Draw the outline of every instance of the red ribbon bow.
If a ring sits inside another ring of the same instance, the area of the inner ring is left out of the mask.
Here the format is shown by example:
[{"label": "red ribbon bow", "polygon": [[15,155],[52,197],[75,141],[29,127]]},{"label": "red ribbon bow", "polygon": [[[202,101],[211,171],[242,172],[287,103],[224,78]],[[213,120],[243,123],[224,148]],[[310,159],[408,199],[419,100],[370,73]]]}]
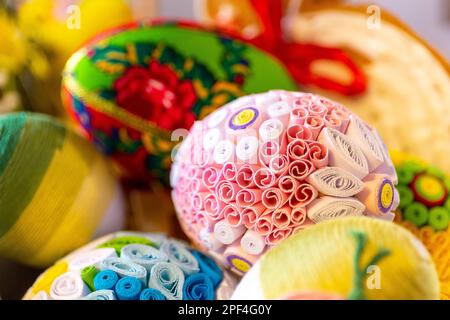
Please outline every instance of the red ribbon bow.
[{"label": "red ribbon bow", "polygon": [[[269,52],[279,58],[285,65],[293,77],[299,84],[308,85],[314,85],[324,89],[338,92],[344,95],[355,95],[363,93],[367,89],[366,78],[363,72],[343,50],[336,48],[330,48],[312,44],[287,42],[284,38],[281,24],[283,13],[282,4],[281,0],[250,0],[261,21],[263,28],[263,32],[254,39],[249,40],[251,43]],[[312,64],[318,60],[330,60],[336,62],[341,63],[348,68],[352,75],[352,81],[348,84],[341,83],[337,81],[312,73]]]}]

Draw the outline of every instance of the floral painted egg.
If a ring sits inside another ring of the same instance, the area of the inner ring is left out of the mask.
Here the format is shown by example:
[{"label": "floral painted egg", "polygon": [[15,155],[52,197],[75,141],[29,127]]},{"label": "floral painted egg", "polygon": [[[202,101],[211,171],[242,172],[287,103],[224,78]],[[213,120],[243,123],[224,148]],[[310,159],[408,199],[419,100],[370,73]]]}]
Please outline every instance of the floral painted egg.
[{"label": "floral painted egg", "polygon": [[55,119],[39,114],[19,112],[0,116],[0,255],[27,265],[38,267],[47,267],[66,254],[97,237],[123,228],[125,217],[125,205],[122,190],[106,159],[86,141]]},{"label": "floral painted egg", "polygon": [[377,132],[341,105],[322,97],[311,94],[278,90],[242,97],[224,106],[193,126],[190,133],[178,150],[171,174],[172,196],[179,219],[187,235],[196,243],[216,256],[238,273],[245,273],[262,253],[298,231],[325,220],[346,216],[369,216],[389,220],[393,219],[398,200],[396,189],[397,178],[386,148]]},{"label": "floral painted egg", "polygon": [[430,253],[437,269],[441,284],[441,299],[450,299],[450,198],[449,194],[450,186],[450,177],[437,168],[428,164],[424,161],[404,153],[395,152],[391,152],[397,172],[399,181],[398,188],[400,196],[400,202],[395,221],[409,230],[421,240]]},{"label": "floral painted egg", "polygon": [[439,281],[432,259],[422,243],[409,232],[395,224],[380,220],[363,217],[348,217],[325,222],[298,233],[261,257],[248,273],[244,276],[233,294],[232,299],[280,299],[303,300],[339,300],[343,299],[356,300],[436,300],[439,296]]},{"label": "floral painted egg", "polygon": [[87,137],[118,163],[125,175],[135,180],[150,181],[155,178],[168,183],[168,172],[171,162],[171,150],[178,140],[177,129],[188,130],[196,119],[201,119],[222,105],[246,93],[262,92],[271,88],[294,89],[295,84],[282,64],[270,55],[244,42],[191,25],[172,22],[154,24],[142,22],[122,27],[100,35],[73,55],[66,65],[63,82],[63,98],[68,111]]},{"label": "floral painted egg", "polygon": [[235,286],[211,258],[192,248],[183,242],[169,238],[162,234],[131,232],[118,232],[103,237],[94,241],[60,260],[42,274],[27,292],[24,299],[43,300],[210,300],[218,298],[229,298]]}]

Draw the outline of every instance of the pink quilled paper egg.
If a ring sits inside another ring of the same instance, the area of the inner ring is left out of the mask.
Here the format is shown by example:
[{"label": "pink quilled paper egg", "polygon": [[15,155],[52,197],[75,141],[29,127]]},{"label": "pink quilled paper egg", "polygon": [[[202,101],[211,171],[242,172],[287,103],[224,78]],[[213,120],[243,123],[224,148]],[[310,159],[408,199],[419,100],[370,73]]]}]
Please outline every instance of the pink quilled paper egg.
[{"label": "pink quilled paper egg", "polygon": [[210,253],[238,273],[244,274],[262,253],[296,232],[322,221],[345,216],[368,216],[392,221],[394,216],[392,212],[398,205],[397,177],[386,147],[377,131],[341,105],[320,96],[306,93],[276,90],[265,93],[245,96],[225,105],[201,121],[197,121],[177,151],[171,174],[172,196],[178,216],[184,231],[197,245]]}]

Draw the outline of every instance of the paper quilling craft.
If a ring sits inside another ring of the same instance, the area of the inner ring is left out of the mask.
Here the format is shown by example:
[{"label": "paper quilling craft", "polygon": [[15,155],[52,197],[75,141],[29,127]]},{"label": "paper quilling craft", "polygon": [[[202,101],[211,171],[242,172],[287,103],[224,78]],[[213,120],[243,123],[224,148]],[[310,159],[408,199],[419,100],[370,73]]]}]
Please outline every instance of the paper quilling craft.
[{"label": "paper quilling craft", "polygon": [[[268,29],[276,35],[282,33],[281,29],[275,30],[263,22],[281,19],[282,12],[274,13],[280,4],[284,3],[285,24],[284,37],[293,42],[342,50],[336,57],[347,54],[355,64],[354,68],[365,77],[365,89],[359,91],[357,95],[346,95],[344,91],[318,89],[316,77],[332,80],[343,84],[354,81],[354,74],[338,63],[340,59],[315,60],[310,65],[314,80],[311,84],[299,82],[303,90],[313,91],[343,104],[379,130],[387,145],[391,148],[414,154],[440,167],[446,172],[450,172],[450,160],[446,153],[450,147],[450,133],[448,129],[450,125],[450,68],[448,62],[410,29],[384,9],[370,5],[352,6],[323,1],[320,5],[305,5],[292,11],[291,6],[302,1],[270,1],[270,10],[265,10],[269,1],[259,0],[227,1],[205,0],[201,12],[202,19],[213,25],[221,25],[220,21],[232,21],[229,25],[241,26],[239,30],[243,36],[249,39],[256,39]],[[309,53],[305,48],[301,51],[306,57]],[[317,57],[318,52],[312,53]]]},{"label": "paper quilling craft", "polygon": [[[423,159],[440,167],[446,172],[450,172],[450,159],[447,155],[450,147],[450,69],[448,62],[412,31],[382,8],[380,12],[380,24],[378,29],[375,24],[376,12],[367,13],[367,6],[355,7],[325,7],[320,10],[300,12],[295,21],[292,31],[294,40],[342,48],[349,53],[363,70],[367,78],[367,91],[358,98],[350,98],[319,90],[319,93],[344,104],[379,130],[389,147],[419,156]],[[338,77],[339,70],[317,65],[326,76]]]},{"label": "paper quilling craft", "polygon": [[369,126],[341,105],[316,95],[278,90],[242,97],[224,106],[193,126],[189,135],[178,149],[171,173],[172,197],[181,224],[186,234],[198,245],[214,255],[238,273],[245,273],[262,253],[296,232],[321,221],[352,215],[365,215],[393,221],[394,216],[392,212],[398,204],[398,195],[395,188],[397,181],[395,171],[386,149],[377,131]]},{"label": "paper quilling craft", "polygon": [[232,299],[300,299],[304,300],[317,299],[377,299],[394,300],[439,299],[439,284],[437,274],[430,255],[421,243],[408,231],[392,223],[363,217],[349,217],[325,222],[298,233],[264,255],[243,278],[233,294]]},{"label": "paper quilling craft", "polygon": [[[47,300],[77,300],[81,299],[90,300],[211,300],[217,298],[229,298],[231,292],[226,279],[217,264],[209,257],[193,249],[182,242],[168,238],[161,234],[130,232],[118,232],[98,239],[60,260],[40,276],[26,294],[24,299]],[[222,296],[224,289],[227,296]]]},{"label": "paper quilling craft", "polygon": [[164,22],[152,24],[143,22],[122,27],[105,33],[73,55],[66,65],[63,82],[63,98],[69,112],[90,139],[121,165],[125,174],[137,180],[149,181],[155,178],[167,182],[172,148],[178,141],[179,135],[175,129],[189,129],[196,119],[201,119],[222,105],[246,93],[261,92],[272,88],[295,89],[294,83],[284,66],[272,56],[246,43],[222,34],[204,30],[189,24]]},{"label": "paper quilling craft", "polygon": [[415,236],[421,240],[430,253],[434,261],[440,279],[441,299],[450,299],[450,198],[448,193],[450,189],[450,177],[446,175],[440,170],[419,159],[403,153],[391,152],[398,175],[399,182],[398,189],[401,200],[396,215],[396,222],[411,231]]},{"label": "paper quilling craft", "polygon": [[124,204],[121,190],[105,159],[86,141],[66,128],[61,123],[46,116],[29,113],[14,113],[0,117],[0,255],[10,258],[28,265],[42,267],[47,266],[69,252],[91,240],[94,235],[98,236],[123,228],[124,216]]}]

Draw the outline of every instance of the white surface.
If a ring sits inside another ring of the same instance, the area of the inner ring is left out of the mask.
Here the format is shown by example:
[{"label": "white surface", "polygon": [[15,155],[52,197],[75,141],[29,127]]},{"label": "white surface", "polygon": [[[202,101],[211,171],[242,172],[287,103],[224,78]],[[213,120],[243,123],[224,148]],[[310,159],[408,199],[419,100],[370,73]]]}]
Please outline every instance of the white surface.
[{"label": "white surface", "polygon": [[230,299],[233,300],[263,300],[264,298],[263,290],[260,283],[260,262],[257,262],[245,275],[239,283]]}]

